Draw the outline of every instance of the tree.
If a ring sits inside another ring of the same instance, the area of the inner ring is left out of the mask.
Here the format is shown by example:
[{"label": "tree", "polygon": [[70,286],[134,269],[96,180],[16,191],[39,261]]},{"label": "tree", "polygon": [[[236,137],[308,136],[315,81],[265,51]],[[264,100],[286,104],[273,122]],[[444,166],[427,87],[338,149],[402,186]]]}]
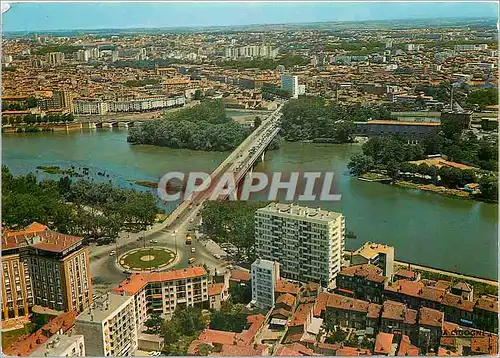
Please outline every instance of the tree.
[{"label": "tree", "polygon": [[202,98],[202,91],[200,89],[196,89],[194,95],[194,100],[201,100]]},{"label": "tree", "polygon": [[261,125],[262,121],[260,117],[258,116],[256,116],[254,120],[254,128],[258,128]]},{"label": "tree", "polygon": [[466,169],[462,170],[462,185],[468,184],[471,183],[475,183],[477,180],[477,178],[474,170],[470,169]]},{"label": "tree", "polygon": [[498,176],[492,176],[484,175],[479,181],[480,190],[480,194],[478,194],[478,197],[486,201],[491,202],[498,202]]},{"label": "tree", "polygon": [[230,297],[231,302],[235,304],[241,303],[242,304],[247,304],[251,301],[252,297],[251,285],[250,283],[248,284],[238,284],[230,285],[229,289]]},{"label": "tree", "polygon": [[147,333],[152,334],[159,334],[162,329],[162,328],[164,321],[160,316],[159,314],[153,313],[144,323],[147,328]]},{"label": "tree", "polygon": [[388,162],[387,167],[387,174],[392,178],[396,178],[399,174],[400,169],[401,165],[397,161],[393,160],[392,160]]},{"label": "tree", "polygon": [[232,304],[229,302],[225,302],[220,311],[213,312],[210,323],[210,328],[216,330],[228,331],[233,332],[242,332],[246,326],[247,323],[246,314],[243,313],[244,305],[238,304]]},{"label": "tree", "polygon": [[369,171],[370,170],[374,167],[374,162],[371,156],[370,156],[360,153],[353,155],[350,160],[347,166],[349,170],[352,175],[358,176]]},{"label": "tree", "polygon": [[428,164],[425,163],[421,163],[418,167],[418,168],[417,172],[422,175],[429,175],[429,168]]}]

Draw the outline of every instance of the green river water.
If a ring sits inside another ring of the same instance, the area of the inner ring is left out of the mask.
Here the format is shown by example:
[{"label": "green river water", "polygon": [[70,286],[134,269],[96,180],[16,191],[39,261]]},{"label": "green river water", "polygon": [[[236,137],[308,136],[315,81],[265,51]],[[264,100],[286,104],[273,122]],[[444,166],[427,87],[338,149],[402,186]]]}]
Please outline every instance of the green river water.
[{"label": "green river water", "polygon": [[[498,205],[458,199],[376,183],[363,182],[349,176],[346,167],[349,157],[360,150],[360,145],[326,145],[307,143],[284,143],[280,149],[266,154],[265,161],[257,165],[256,170],[265,172],[282,171],[335,171],[334,190],[342,195],[341,201],[308,203],[312,205],[342,212],[346,219],[347,230],[352,231],[357,235],[356,239],[346,239],[346,248],[355,249],[368,240],[396,246],[396,259],[488,278],[497,279],[497,257]],[[95,180],[110,180],[119,186],[136,187],[131,181],[140,180],[156,181],[168,171],[211,171],[226,157],[228,153],[200,152],[130,144],[126,142],[126,130],[113,129],[70,133],[2,134],[2,161],[15,175],[34,171],[37,165],[56,165],[65,169],[73,165],[77,167],[89,167],[94,174],[100,171],[108,174],[110,178],[94,175]],[[39,171],[39,177],[58,178]],[[165,208],[170,212],[175,204],[171,204]]]}]

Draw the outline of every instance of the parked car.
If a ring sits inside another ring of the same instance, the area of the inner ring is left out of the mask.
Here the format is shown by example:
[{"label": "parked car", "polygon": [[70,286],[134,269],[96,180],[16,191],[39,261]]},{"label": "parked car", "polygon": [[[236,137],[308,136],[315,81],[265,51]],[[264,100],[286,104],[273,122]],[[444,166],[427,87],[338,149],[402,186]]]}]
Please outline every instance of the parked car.
[{"label": "parked car", "polygon": [[191,253],[195,253],[196,249],[195,251],[195,247],[192,247],[191,249]]},{"label": "parked car", "polygon": [[114,250],[112,250],[109,255],[110,256],[112,256],[116,255],[116,251]]},{"label": "parked car", "polygon": [[193,264],[195,262],[195,258],[191,257],[188,261],[189,264]]},{"label": "parked car", "polygon": [[150,240],[150,243],[154,243],[152,244],[157,243],[159,242],[156,240]]}]

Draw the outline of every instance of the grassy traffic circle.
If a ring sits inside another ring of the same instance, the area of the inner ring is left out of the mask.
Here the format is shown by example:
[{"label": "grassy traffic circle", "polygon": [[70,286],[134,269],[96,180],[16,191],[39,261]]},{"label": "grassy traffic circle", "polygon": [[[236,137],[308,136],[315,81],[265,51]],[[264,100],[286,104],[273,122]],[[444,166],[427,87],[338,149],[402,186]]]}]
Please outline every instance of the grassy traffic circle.
[{"label": "grassy traffic circle", "polygon": [[155,269],[161,269],[165,268],[175,260],[176,254],[172,251],[168,249],[159,247],[153,247],[149,248],[141,248],[132,250],[122,255],[119,260],[120,265],[126,269],[137,271]]}]

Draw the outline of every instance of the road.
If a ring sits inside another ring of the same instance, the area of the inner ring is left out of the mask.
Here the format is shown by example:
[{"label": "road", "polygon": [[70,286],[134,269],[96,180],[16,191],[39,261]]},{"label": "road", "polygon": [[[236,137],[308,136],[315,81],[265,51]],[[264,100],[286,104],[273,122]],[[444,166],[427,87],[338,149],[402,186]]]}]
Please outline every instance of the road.
[{"label": "road", "polygon": [[[178,268],[183,268],[188,266],[189,257],[195,257],[195,264],[206,264],[212,273],[217,269],[221,270],[228,265],[226,261],[216,259],[208,249],[192,236],[193,241],[191,246],[185,244],[185,239],[188,232],[193,232],[195,227],[199,222],[199,214],[204,202],[210,198],[211,192],[204,192],[197,196],[194,196],[192,201],[184,201],[175,209],[163,223],[155,225],[145,232],[134,234],[129,233],[121,236],[115,244],[103,246],[91,246],[90,250],[91,266],[91,271],[94,278],[99,277],[105,287],[114,286],[123,280],[128,276],[116,265],[117,258],[124,253],[134,248],[150,246],[157,246],[166,247],[178,253],[179,259],[173,267]],[[211,174],[212,180],[216,180],[227,171],[235,171],[241,174],[252,165],[258,152],[264,150],[271,138],[269,132],[274,137],[278,130],[278,125],[282,105],[277,110],[267,117],[256,130],[249,135]],[[110,256],[112,250],[116,250],[116,255]],[[195,253],[191,253],[191,247],[195,247]],[[250,153],[253,147],[255,153]],[[152,240],[157,242],[151,243]]]}]

